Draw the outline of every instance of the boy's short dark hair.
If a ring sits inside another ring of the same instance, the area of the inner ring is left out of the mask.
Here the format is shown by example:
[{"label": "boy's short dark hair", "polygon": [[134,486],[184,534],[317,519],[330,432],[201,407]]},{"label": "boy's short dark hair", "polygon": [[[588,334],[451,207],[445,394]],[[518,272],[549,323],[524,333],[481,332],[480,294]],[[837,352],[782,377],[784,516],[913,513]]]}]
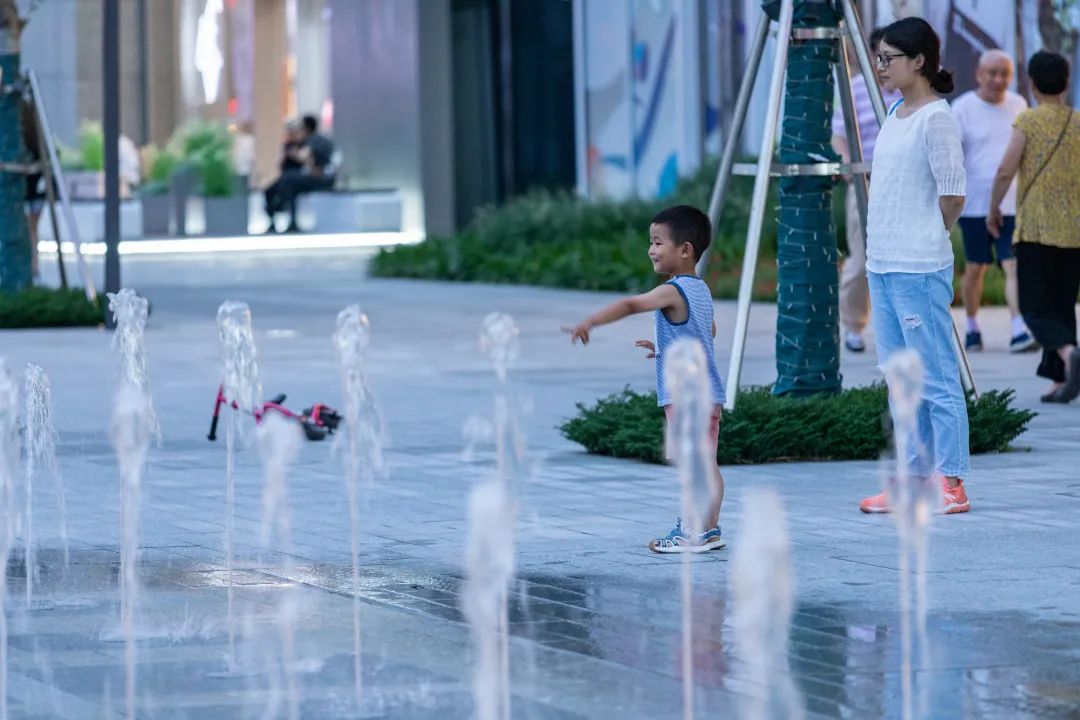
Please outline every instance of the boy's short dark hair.
[{"label": "boy's short dark hair", "polygon": [[319,125],[318,119],[313,115],[304,115],[302,119],[303,126],[309,134],[313,134],[317,132]]},{"label": "boy's short dark hair", "polygon": [[695,260],[700,259],[711,242],[711,225],[709,217],[696,208],[688,205],[679,205],[666,208],[655,215],[651,220],[651,224],[663,225],[669,229],[673,241],[677,247],[689,242],[692,246]]},{"label": "boy's short dark hair", "polygon": [[1068,85],[1070,70],[1068,60],[1063,56],[1055,52],[1040,50],[1032,55],[1028,64],[1028,74],[1037,90],[1044,95],[1058,95],[1064,92]]}]

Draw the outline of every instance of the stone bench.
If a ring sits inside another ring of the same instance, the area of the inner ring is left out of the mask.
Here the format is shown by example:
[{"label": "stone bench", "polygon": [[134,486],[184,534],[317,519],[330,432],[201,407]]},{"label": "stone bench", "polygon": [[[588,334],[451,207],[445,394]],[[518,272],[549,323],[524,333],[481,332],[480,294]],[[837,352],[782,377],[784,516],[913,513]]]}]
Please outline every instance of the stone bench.
[{"label": "stone bench", "polygon": [[395,190],[386,189],[368,190],[342,190],[335,189],[302,194],[298,199],[298,221],[303,231],[321,233],[362,232],[396,232],[402,229],[402,206],[400,194]]},{"label": "stone bench", "polygon": [[[402,202],[397,190],[335,190],[304,194],[299,197],[298,211],[300,226],[305,232],[320,233],[397,232],[402,229]],[[104,202],[100,200],[76,200],[71,204],[82,242],[104,242]],[[142,208],[138,199],[128,199],[120,203],[120,222],[121,240],[142,240]],[[256,234],[265,230],[268,221],[263,210],[263,196],[261,192],[252,192],[249,198],[249,232]],[[204,224],[201,198],[192,197],[188,205],[188,223],[189,237],[199,237]],[[39,222],[39,240],[55,240],[47,206]],[[56,208],[63,241],[71,241],[61,207],[58,203]]]},{"label": "stone bench", "polygon": [[[103,200],[75,200],[71,203],[76,225],[79,229],[81,242],[104,242],[105,209]],[[142,209],[137,199],[127,199],[120,202],[120,232],[122,240],[137,239],[142,236]],[[42,213],[38,228],[39,240],[55,241],[52,225],[47,204]],[[57,202],[56,212],[61,238],[65,243],[73,240],[67,226],[62,206]]]}]

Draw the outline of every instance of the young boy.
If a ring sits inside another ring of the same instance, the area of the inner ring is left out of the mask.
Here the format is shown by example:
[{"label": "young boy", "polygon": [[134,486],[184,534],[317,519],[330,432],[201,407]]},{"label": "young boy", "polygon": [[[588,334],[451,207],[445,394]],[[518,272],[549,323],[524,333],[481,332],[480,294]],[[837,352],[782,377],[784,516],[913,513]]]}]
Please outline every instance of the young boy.
[{"label": "young boy", "polygon": [[[711,225],[707,216],[692,206],[681,205],[664,209],[651,220],[648,256],[655,271],[670,278],[649,292],[617,301],[589,317],[577,326],[562,328],[571,335],[572,343],[588,344],[592,328],[615,322],[633,314],[654,311],[656,343],[640,339],[634,345],[648,350],[647,359],[656,358],[657,397],[669,423],[673,420],[672,400],[665,386],[664,370],[665,354],[678,338],[693,338],[701,343],[706,356],[714,409],[709,430],[709,437],[715,459],[723,403],[725,399],[723,385],[715,360],[713,345],[716,330],[713,318],[713,299],[708,286],[696,273],[696,263],[711,242]],[[684,529],[679,519],[671,532],[650,542],[649,550],[660,553],[702,552],[726,546],[718,524],[724,489],[723,479],[718,467],[714,466],[715,495],[707,517],[716,519],[716,526],[709,528]],[[669,447],[668,460],[672,459]]]}]

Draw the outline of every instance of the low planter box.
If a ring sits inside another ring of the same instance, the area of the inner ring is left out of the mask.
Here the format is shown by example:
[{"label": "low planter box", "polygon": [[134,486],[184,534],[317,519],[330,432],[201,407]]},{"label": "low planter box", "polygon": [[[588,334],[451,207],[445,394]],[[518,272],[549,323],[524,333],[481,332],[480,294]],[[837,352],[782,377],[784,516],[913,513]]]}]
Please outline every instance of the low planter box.
[{"label": "low planter box", "polygon": [[248,212],[249,200],[246,194],[224,197],[203,197],[205,224],[205,235],[210,236],[235,236],[248,234]]},{"label": "low planter box", "polygon": [[144,236],[159,237],[169,235],[172,210],[172,197],[167,193],[161,194],[149,194],[140,196],[142,215],[142,232]]},{"label": "low planter box", "polygon": [[[63,175],[68,188],[69,197],[74,200],[91,199],[103,199],[105,192],[104,171],[66,170]],[[120,198],[128,198],[131,194],[131,189],[127,182],[120,180]]]},{"label": "low planter box", "polygon": [[188,166],[177,169],[172,176],[170,182],[170,190],[172,206],[172,210],[174,217],[174,234],[179,237],[187,236],[187,211],[188,199],[194,194],[198,184],[198,175],[194,168]]}]

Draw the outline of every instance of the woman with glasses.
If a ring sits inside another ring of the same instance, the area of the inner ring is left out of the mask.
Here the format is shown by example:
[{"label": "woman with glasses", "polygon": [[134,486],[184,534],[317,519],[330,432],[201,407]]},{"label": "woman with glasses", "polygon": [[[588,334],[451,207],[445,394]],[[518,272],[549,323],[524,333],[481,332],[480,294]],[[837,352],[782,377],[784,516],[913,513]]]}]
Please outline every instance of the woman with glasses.
[{"label": "woman with glasses", "polygon": [[[961,477],[970,472],[968,422],[959,366],[952,345],[954,330],[950,307],[953,297],[953,252],[949,234],[963,210],[966,180],[961,139],[948,103],[939,96],[953,91],[952,75],[940,67],[940,40],[929,24],[921,18],[905,18],[886,27],[875,59],[883,88],[900,91],[902,98],[891,107],[878,136],[872,164],[867,223],[867,273],[879,364],[883,365],[898,351],[909,349],[919,354],[924,369],[923,396],[917,415],[917,435],[907,462],[912,475],[941,483],[945,513],[967,512],[970,506]],[[869,513],[888,512],[892,509],[887,491],[861,501],[860,510]]]}]

